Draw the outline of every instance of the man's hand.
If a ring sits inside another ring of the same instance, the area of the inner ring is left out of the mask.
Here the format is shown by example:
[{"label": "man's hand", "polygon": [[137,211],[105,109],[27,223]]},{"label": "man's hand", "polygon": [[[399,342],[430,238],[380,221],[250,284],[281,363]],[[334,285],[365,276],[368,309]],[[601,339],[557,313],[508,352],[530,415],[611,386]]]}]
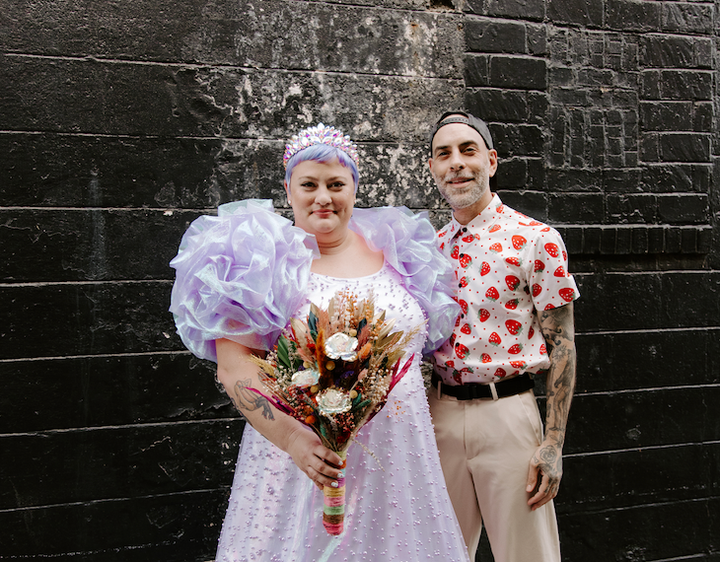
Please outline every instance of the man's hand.
[{"label": "man's hand", "polygon": [[527,503],[533,511],[546,504],[557,496],[562,475],[562,445],[546,439],[535,452],[530,462],[526,490],[531,496]]}]

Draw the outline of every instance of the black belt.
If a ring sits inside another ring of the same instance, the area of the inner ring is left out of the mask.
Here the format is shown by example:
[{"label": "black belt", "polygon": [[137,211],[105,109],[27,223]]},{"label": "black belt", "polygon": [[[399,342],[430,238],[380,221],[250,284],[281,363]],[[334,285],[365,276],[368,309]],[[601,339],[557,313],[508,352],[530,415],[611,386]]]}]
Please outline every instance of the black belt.
[{"label": "black belt", "polygon": [[492,383],[483,384],[479,383],[468,383],[456,386],[451,386],[443,383],[441,378],[437,373],[433,372],[431,380],[433,386],[438,387],[438,383],[442,383],[441,391],[443,393],[461,400],[484,399],[491,399],[512,396],[533,388],[534,386],[534,380],[526,373],[506,380],[502,380],[494,384],[496,396],[493,396],[491,385]]}]

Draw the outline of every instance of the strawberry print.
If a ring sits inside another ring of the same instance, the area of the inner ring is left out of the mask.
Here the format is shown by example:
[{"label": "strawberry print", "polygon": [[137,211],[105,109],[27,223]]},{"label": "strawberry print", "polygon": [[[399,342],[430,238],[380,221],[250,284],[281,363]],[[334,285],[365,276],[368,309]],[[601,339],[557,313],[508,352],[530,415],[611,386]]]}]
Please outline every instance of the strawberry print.
[{"label": "strawberry print", "polygon": [[559,234],[550,227],[503,206],[497,197],[493,195],[493,203],[487,208],[488,214],[480,227],[467,226],[462,232],[447,227],[436,241],[438,245],[444,244],[444,254],[451,257],[455,272],[456,298],[462,309],[449,342],[435,353],[436,363],[447,367],[443,375],[450,384],[497,381],[526,372],[539,372],[551,349],[544,341],[534,319],[535,311],[550,310],[574,301],[580,294],[568,270],[567,253]]},{"label": "strawberry print", "polygon": [[460,326],[462,322],[462,318],[465,316],[461,314],[457,317],[455,324],[455,327],[459,327]]},{"label": "strawberry print", "polygon": [[558,257],[559,253],[559,249],[557,245],[554,243],[547,243],[543,246],[548,255],[552,257]]},{"label": "strawberry print", "polygon": [[513,246],[516,250],[520,250],[526,245],[527,241],[523,236],[519,235],[513,235],[511,240]]},{"label": "strawberry print", "polygon": [[505,281],[508,287],[511,291],[514,291],[519,286],[520,282],[519,278],[513,275],[509,275],[505,277]]},{"label": "strawberry print", "polygon": [[522,330],[522,324],[515,320],[507,320],[505,323],[506,328],[511,335],[518,335]]},{"label": "strawberry print", "polygon": [[524,347],[520,344],[515,344],[508,349],[508,353],[515,355],[520,353]]},{"label": "strawberry print", "polygon": [[469,350],[465,345],[461,344],[459,342],[455,344],[455,352],[458,358],[461,359],[465,359],[469,354]]},{"label": "strawberry print", "polygon": [[573,301],[574,297],[575,297],[575,293],[574,289],[570,288],[564,288],[559,291],[559,295],[564,301],[569,302]]},{"label": "strawberry print", "polygon": [[439,233],[438,232],[438,237],[441,238],[447,235],[447,231],[444,230]]},{"label": "strawberry print", "polygon": [[445,245],[444,241],[440,246],[440,250],[443,251],[445,246]]}]

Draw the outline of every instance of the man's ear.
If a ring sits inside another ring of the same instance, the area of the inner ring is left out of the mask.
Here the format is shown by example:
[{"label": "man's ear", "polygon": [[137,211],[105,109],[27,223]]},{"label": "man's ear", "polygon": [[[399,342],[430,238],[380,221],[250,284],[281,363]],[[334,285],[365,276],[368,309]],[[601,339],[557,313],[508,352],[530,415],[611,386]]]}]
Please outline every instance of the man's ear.
[{"label": "man's ear", "polygon": [[432,173],[432,168],[433,160],[434,159],[430,158],[428,160],[428,166],[431,173]]},{"label": "man's ear", "polygon": [[498,164],[498,157],[496,149],[490,149],[488,152],[488,156],[490,164],[489,176],[492,177],[494,176],[497,170]]}]

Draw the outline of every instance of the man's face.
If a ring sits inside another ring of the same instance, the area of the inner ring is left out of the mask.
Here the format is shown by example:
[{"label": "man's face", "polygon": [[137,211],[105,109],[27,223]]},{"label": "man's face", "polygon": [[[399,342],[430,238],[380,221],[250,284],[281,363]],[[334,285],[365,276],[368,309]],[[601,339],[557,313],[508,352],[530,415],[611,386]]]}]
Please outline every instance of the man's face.
[{"label": "man's face", "polygon": [[453,123],[441,127],[434,136],[432,147],[432,155],[428,162],[431,172],[440,192],[454,210],[463,209],[477,204],[484,208],[492,198],[489,187],[489,178],[495,174],[497,167],[497,154],[494,149],[488,150],[483,139],[476,130],[462,123]]}]

